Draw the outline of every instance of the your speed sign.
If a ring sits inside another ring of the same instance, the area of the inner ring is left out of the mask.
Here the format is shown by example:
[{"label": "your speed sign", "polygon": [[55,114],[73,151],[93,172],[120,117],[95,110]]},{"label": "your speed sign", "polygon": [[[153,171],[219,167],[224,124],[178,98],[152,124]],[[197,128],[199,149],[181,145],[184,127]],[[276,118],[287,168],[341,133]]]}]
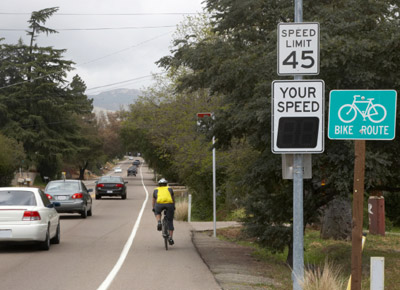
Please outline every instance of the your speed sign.
[{"label": "your speed sign", "polygon": [[278,75],[318,75],[319,73],[319,27],[319,23],[278,23]]}]

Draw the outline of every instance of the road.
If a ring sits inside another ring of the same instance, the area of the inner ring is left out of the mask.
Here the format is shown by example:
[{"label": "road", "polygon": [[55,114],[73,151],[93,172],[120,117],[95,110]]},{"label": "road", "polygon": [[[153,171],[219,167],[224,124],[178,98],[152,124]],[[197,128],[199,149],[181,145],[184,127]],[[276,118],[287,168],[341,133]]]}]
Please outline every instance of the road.
[{"label": "road", "polygon": [[[72,289],[76,290],[107,289],[220,289],[212,274],[199,256],[191,240],[191,227],[185,222],[175,222],[175,245],[165,250],[160,232],[156,232],[156,223],[151,208],[151,195],[155,186],[152,180],[153,175],[145,165],[141,165],[139,173],[136,177],[126,177],[126,170],[132,161],[124,161],[121,165],[123,171],[122,175],[128,183],[128,194],[126,200],[114,198],[93,199],[93,216],[83,220],[78,214],[63,214],[61,220],[61,244],[52,246],[49,251],[41,251],[31,245],[0,245],[0,289],[15,290],[27,289],[34,290],[53,290]],[[89,188],[94,188],[94,181],[86,182]]]}]

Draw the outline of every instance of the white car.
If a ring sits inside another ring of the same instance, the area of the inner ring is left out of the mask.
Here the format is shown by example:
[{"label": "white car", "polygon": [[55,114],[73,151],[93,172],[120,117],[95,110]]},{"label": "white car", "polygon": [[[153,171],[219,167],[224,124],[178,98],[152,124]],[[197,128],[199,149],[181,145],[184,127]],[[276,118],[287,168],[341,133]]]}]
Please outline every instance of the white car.
[{"label": "white car", "polygon": [[22,242],[31,241],[38,242],[42,250],[49,250],[51,243],[60,244],[60,219],[55,207],[60,205],[56,203],[52,204],[46,195],[41,189],[26,187],[0,187],[0,242]]},{"label": "white car", "polygon": [[122,169],[119,167],[117,167],[114,169],[114,173],[122,173]]}]

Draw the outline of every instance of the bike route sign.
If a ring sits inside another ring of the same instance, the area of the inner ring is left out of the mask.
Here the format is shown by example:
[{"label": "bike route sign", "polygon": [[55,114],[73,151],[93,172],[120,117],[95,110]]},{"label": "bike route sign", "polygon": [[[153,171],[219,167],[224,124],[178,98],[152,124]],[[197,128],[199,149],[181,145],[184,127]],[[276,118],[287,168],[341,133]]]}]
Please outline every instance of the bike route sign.
[{"label": "bike route sign", "polygon": [[397,92],[394,90],[332,90],[330,93],[328,127],[328,138],[333,139],[364,140],[391,140],[395,138],[396,107],[397,97]]}]

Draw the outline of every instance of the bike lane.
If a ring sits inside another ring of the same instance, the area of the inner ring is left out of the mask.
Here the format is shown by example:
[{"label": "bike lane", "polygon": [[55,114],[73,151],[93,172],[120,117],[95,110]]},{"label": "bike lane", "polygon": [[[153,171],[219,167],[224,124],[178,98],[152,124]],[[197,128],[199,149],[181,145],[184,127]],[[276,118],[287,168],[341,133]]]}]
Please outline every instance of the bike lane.
[{"label": "bike lane", "polygon": [[[200,257],[192,242],[192,228],[188,223],[174,221],[175,229],[174,235],[175,245],[169,247],[168,251],[165,250],[164,243],[160,233],[156,229],[156,223],[151,206],[152,192],[156,186],[152,179],[153,175],[146,166],[142,166],[143,181],[149,194],[148,198],[139,227],[132,245],[122,266],[110,285],[108,289],[206,289],[221,289],[207,266]],[[146,194],[145,189],[141,188],[144,197]]]}]

